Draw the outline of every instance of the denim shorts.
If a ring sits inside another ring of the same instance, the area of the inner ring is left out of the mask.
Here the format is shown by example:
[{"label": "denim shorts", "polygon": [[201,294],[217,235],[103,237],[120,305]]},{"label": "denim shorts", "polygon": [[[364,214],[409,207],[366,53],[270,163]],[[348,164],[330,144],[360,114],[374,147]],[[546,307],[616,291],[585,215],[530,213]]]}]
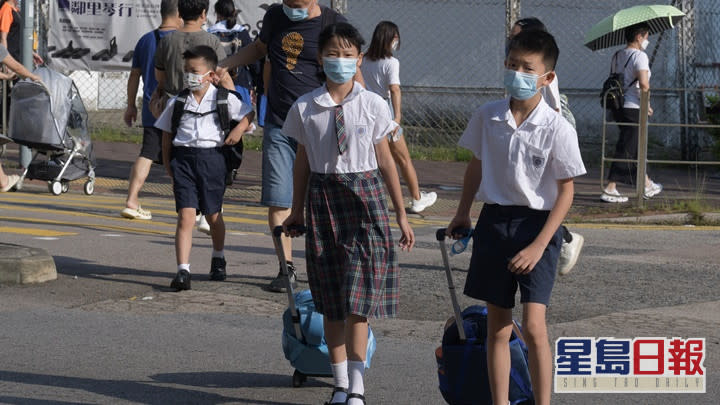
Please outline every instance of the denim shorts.
[{"label": "denim shorts", "polygon": [[521,303],[533,302],[548,305],[554,283],[562,238],[562,230],[558,229],[546,248],[541,258],[530,273],[523,275],[518,275],[510,272],[507,267],[510,260],[521,250],[528,246],[539,234],[547,220],[550,211],[535,210],[522,206],[502,206],[494,204],[484,204],[473,235],[473,252],[464,291],[465,295],[478,299],[503,308],[513,308],[515,304],[515,296],[519,285],[521,296]]},{"label": "denim shorts", "polygon": [[225,181],[226,170],[224,158],[220,148],[206,148],[174,147],[170,164],[173,175],[173,189],[175,197],[177,211],[183,208],[193,208],[200,211],[204,215],[210,215],[221,211],[226,186]]},{"label": "denim shorts", "polygon": [[273,207],[288,208],[292,207],[293,181],[293,170],[297,148],[297,141],[284,135],[279,126],[266,122],[264,128],[262,162],[262,188],[261,203],[266,206]]}]

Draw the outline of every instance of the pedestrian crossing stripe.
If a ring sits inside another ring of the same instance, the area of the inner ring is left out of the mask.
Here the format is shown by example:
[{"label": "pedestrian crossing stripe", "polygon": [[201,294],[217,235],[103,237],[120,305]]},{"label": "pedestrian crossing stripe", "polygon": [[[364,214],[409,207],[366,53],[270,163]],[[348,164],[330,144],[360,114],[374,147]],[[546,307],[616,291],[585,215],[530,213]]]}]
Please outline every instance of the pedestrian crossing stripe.
[{"label": "pedestrian crossing stripe", "polygon": [[53,237],[64,236],[77,235],[77,233],[71,232],[64,232],[51,230],[30,228],[24,227],[14,227],[0,226],[0,233],[8,233],[26,235],[45,237]]}]

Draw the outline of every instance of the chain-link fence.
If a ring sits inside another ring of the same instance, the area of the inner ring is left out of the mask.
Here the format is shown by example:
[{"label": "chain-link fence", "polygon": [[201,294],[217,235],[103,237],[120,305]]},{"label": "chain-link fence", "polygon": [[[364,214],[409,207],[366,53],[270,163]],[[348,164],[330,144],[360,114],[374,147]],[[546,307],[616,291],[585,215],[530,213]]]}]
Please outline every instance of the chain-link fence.
[{"label": "chain-link fence", "polygon": [[[586,160],[591,163],[599,158],[602,111],[599,102],[599,90],[609,71],[610,60],[615,48],[592,52],[582,44],[585,34],[591,26],[617,10],[647,2],[643,0],[510,0],[502,1],[480,0],[349,0],[339,1],[321,0],[320,4],[344,7],[346,15],[369,42],[376,23],[389,19],[400,27],[402,44],[396,55],[401,63],[404,125],[410,147],[445,147],[455,145],[472,112],[485,102],[503,97],[502,78],[507,21],[517,15],[539,17],[556,38],[560,49],[557,71],[561,92],[567,95],[577,123],[578,133]],[[651,44],[647,50],[652,62],[651,88],[715,87],[720,83],[720,47],[716,40],[720,35],[720,0],[665,0],[688,14],[676,29],[650,38]],[[90,111],[94,131],[128,132],[122,118],[126,102],[127,73],[72,72],[72,74]],[[650,156],[658,158],[688,158],[700,156],[709,146],[711,139],[704,131],[676,128],[650,131]],[[703,93],[653,91],[654,118],[666,122],[691,123],[700,120],[707,102]],[[40,15],[47,19],[48,0],[40,0]],[[41,19],[39,26],[41,37],[50,21]]]}]

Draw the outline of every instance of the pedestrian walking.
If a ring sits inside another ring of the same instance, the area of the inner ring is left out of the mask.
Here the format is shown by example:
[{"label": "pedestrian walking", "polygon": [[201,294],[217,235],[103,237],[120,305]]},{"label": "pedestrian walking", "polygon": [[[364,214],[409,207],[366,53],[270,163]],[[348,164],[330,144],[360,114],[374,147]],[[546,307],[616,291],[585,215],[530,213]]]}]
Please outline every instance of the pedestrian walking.
[{"label": "pedestrian walking", "polygon": [[457,239],[462,236],[457,230],[471,228],[470,209],[475,194],[484,204],[474,232],[473,250],[464,293],[470,297],[486,301],[488,309],[488,329],[487,334],[488,372],[493,404],[508,404],[511,361],[508,343],[513,329],[512,314],[517,288],[520,288],[523,311],[523,331],[529,352],[532,386],[536,405],[549,405],[551,396],[552,360],[547,331],[546,314],[554,282],[562,235],[559,228],[572,204],[574,188],[573,178],[586,172],[581,157],[576,133],[572,126],[546,103],[538,90],[552,82],[559,52],[553,36],[541,30],[518,33],[509,43],[505,62],[504,85],[511,98],[485,104],[473,114],[458,144],[472,151],[473,157],[465,172],[462,195],[456,214],[447,228],[447,234]]},{"label": "pedestrian walking", "polygon": [[[319,5],[318,0],[283,0],[282,4],[273,4],[266,11],[259,36],[251,45],[243,48],[221,63],[220,75],[226,75],[227,70],[249,65],[267,56],[271,66],[264,71],[267,89],[268,107],[263,127],[262,182],[261,203],[268,207],[268,222],[271,231],[288,217],[292,203],[293,183],[292,176],[298,141],[282,132],[282,127],[290,107],[300,96],[321,86],[319,75],[322,71],[318,56],[318,37],[323,28],[333,23],[348,21],[331,8]],[[281,239],[291,282],[295,287],[297,269],[292,260],[292,248],[290,239],[284,236]],[[286,292],[285,279],[280,264],[278,274],[268,285],[269,292]],[[354,80],[362,83],[362,75],[358,72]]]},{"label": "pedestrian walking", "polygon": [[[226,262],[224,254],[225,227],[221,211],[225,189],[226,167],[221,146],[237,144],[253,120],[252,106],[243,103],[233,94],[211,84],[218,62],[216,52],[210,47],[201,45],[185,51],[184,82],[189,92],[184,100],[173,98],[154,125],[163,132],[163,162],[173,182],[173,189],[178,215],[175,242],[177,273],[170,287],[179,290],[191,290],[190,257],[193,229],[197,211],[204,215],[209,224],[213,248],[210,270],[210,280],[223,281],[226,277]],[[220,90],[225,91],[227,113],[231,120],[239,122],[226,137],[220,120],[215,116],[220,114]],[[177,102],[185,102],[178,118],[174,110]]]},{"label": "pedestrian walking", "polygon": [[[560,256],[558,260],[558,274],[563,275],[569,273],[577,262],[584,243],[584,237],[578,233],[572,232],[564,225],[562,225],[563,241],[561,248]],[[562,107],[557,74],[555,74],[553,80],[546,86],[540,88],[540,92],[545,102],[554,110],[562,114]],[[516,35],[521,32],[537,30],[547,32],[545,25],[538,19],[534,17],[528,17],[519,20],[513,25],[508,42]]]},{"label": "pedestrian walking", "polygon": [[[326,78],[326,84],[299,98],[290,108],[283,126],[283,133],[299,142],[294,169],[294,187],[292,211],[283,224],[286,234],[295,236],[294,226],[307,224],[306,253],[308,280],[317,311],[323,314],[325,335],[329,350],[334,380],[330,404],[365,404],[363,378],[368,338],[368,317],[392,317],[396,315],[399,297],[397,260],[389,223],[385,192],[386,185],[395,207],[402,207],[402,196],[397,173],[387,141],[388,135],[397,127],[384,100],[352,79],[362,62],[361,49],[364,42],[357,29],[347,23],[337,23],[324,28],[319,37],[318,52]],[[404,210],[396,209],[396,218],[402,234],[398,244],[409,251],[414,244],[414,237]]]},{"label": "pedestrian walking", "polygon": [[[638,151],[638,144],[640,113],[640,91],[649,91],[651,74],[648,57],[645,51],[649,43],[648,39],[650,30],[650,26],[646,23],[641,23],[625,28],[624,32],[627,43],[626,48],[615,53],[611,61],[611,71],[623,73],[624,97],[623,108],[612,112],[616,122],[635,125],[619,125],[620,134],[615,148],[614,159],[637,159]],[[610,203],[622,203],[628,201],[628,197],[621,194],[617,189],[617,182],[631,185],[636,183],[637,163],[612,162],[609,171],[607,184],[601,195],[601,200]],[[653,181],[647,174],[645,180],[643,197],[648,199],[657,195],[663,190],[662,185]],[[653,116],[653,110],[649,105],[648,115]]]},{"label": "pedestrian walking", "polygon": [[[370,46],[363,58],[361,69],[367,89],[381,96],[390,106],[393,119],[399,126],[402,121],[400,80],[399,75],[400,65],[398,59],[393,56],[393,52],[399,48],[401,40],[398,27],[395,23],[388,21],[381,21],[375,28]],[[410,212],[419,213],[435,203],[437,199],[437,193],[421,191],[419,187],[417,174],[411,159],[403,133],[402,127],[398,126],[391,135],[389,139],[390,150],[395,161],[398,165],[412,198]]]},{"label": "pedestrian walking", "polygon": [[129,128],[137,119],[137,110],[136,101],[140,78],[143,83],[143,100],[141,112],[141,121],[143,128],[143,141],[140,153],[133,165],[130,172],[128,190],[125,206],[120,215],[130,219],[152,220],[151,212],[142,208],[139,202],[139,193],[146,180],[153,163],[162,164],[162,132],[154,127],[155,118],[150,111],[149,107],[151,96],[157,86],[155,75],[154,58],[156,49],[161,39],[179,28],[183,24],[178,12],[178,0],[162,0],[160,7],[162,22],[158,28],[143,35],[136,44],[133,55],[132,66],[127,85],[127,107],[124,114],[124,121]]}]

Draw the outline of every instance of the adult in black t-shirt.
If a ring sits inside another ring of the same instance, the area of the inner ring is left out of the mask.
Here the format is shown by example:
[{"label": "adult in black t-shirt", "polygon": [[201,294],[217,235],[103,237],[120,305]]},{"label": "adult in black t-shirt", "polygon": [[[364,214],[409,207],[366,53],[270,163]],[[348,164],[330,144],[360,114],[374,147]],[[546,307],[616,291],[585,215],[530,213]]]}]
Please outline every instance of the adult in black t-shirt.
[{"label": "adult in black t-shirt", "polygon": [[[271,229],[282,224],[289,214],[292,203],[293,169],[297,144],[295,140],[284,135],[281,129],[289,109],[298,97],[321,86],[322,82],[320,75],[322,68],[318,60],[318,37],[324,27],[336,22],[348,22],[345,18],[333,10],[319,5],[317,0],[284,0],[282,4],[275,4],[269,7],[263,19],[261,31],[257,40],[221,62],[218,73],[221,78],[228,68],[251,64],[267,55],[271,65],[270,81],[267,85],[268,108],[263,135],[262,204],[269,207],[268,220]],[[283,236],[282,243],[293,285],[295,281],[295,269],[292,263],[290,239]],[[275,292],[285,292],[285,281],[281,272],[270,284],[269,289]],[[363,82],[358,70],[355,80]]]}]

